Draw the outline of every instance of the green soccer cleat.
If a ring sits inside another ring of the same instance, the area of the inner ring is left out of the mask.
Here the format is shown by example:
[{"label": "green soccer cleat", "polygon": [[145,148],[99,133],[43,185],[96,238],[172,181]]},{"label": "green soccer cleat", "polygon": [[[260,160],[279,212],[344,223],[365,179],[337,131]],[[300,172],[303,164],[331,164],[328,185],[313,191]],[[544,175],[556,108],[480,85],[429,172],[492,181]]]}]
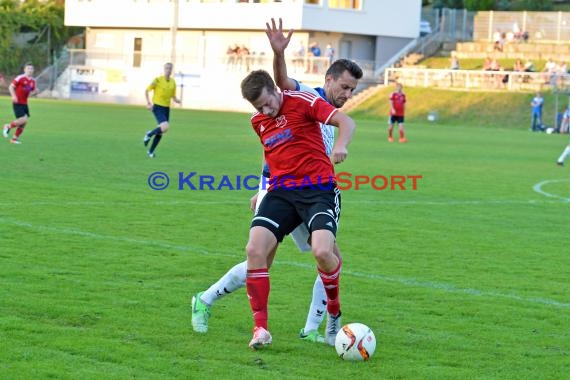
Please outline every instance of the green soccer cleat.
[{"label": "green soccer cleat", "polygon": [[299,334],[299,338],[302,340],[309,342],[320,343],[326,343],[325,337],[320,334],[317,330],[313,330],[306,333],[305,334],[304,329],[301,329]]},{"label": "green soccer cleat", "polygon": [[200,333],[207,333],[208,327],[208,320],[211,314],[210,307],[202,301],[200,298],[203,292],[199,292],[194,296],[192,298],[192,326],[194,331]]}]

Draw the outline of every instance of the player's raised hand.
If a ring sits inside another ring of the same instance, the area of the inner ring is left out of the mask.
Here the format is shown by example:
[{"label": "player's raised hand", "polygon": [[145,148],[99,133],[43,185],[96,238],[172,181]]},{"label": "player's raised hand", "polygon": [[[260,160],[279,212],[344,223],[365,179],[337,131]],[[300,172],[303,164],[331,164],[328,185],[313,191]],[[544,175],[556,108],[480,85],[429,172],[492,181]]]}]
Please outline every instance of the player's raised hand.
[{"label": "player's raised hand", "polygon": [[266,23],[266,33],[273,51],[276,53],[283,53],[290,41],[291,37],[293,33],[293,29],[290,29],[287,36],[284,35],[282,25],[282,20],[283,19],[279,18],[279,26],[277,27],[276,23],[274,18],[271,18],[271,25],[268,23]]}]

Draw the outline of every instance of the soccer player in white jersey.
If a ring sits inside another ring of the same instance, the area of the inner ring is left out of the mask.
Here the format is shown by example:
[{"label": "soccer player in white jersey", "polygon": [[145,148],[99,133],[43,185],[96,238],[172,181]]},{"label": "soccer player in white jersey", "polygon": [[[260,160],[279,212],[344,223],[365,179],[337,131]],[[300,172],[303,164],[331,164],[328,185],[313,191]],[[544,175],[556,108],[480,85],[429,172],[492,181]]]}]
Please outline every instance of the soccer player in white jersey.
[{"label": "soccer player in white jersey", "polygon": [[[284,53],[290,41],[293,31],[289,31],[286,37],[283,32],[281,18],[278,27],[272,18],[271,25],[267,24],[266,33],[270,42],[274,55],[273,67],[276,84],[283,90],[297,90],[315,93],[337,108],[341,108],[352,95],[363,73],[360,67],[354,62],[344,59],[337,60],[330,66],[325,75],[325,82],[323,87],[312,88],[301,84],[297,81],[288,77]],[[192,325],[195,332],[206,333],[208,328],[208,320],[211,314],[211,306],[219,299],[246,285],[247,260],[234,266],[215,283],[205,290],[196,294],[192,299]],[[328,316],[324,337],[317,331],[325,315],[327,299],[323,284],[318,274],[313,287],[313,295],[306,321],[304,328],[300,332],[300,338],[309,341],[333,345],[336,334],[341,327],[340,315],[334,317]],[[308,241],[310,235],[305,225],[301,223],[290,235],[301,252],[310,252],[311,248]],[[321,130],[327,154],[331,152],[334,141],[334,127],[329,125],[321,124]],[[251,198],[251,210],[257,210],[267,191],[261,180],[259,192]],[[270,177],[270,168],[264,165],[262,176]],[[335,243],[334,252],[340,259],[340,251]]]}]

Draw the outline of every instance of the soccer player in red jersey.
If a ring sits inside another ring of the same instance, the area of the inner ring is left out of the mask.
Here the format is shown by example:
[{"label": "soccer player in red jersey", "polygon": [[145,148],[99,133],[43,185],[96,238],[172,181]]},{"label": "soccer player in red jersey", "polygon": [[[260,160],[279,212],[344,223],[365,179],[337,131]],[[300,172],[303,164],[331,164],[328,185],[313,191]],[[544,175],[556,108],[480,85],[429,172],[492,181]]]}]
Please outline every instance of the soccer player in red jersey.
[{"label": "soccer player in red jersey", "polygon": [[405,138],[404,123],[406,97],[402,90],[402,86],[400,83],[396,83],[396,91],[392,93],[389,99],[391,104],[389,124],[388,131],[388,141],[393,143],[393,130],[394,124],[398,124],[400,139],[399,137],[399,142],[404,144],[408,140]]},{"label": "soccer player in red jersey", "polygon": [[3,137],[8,138],[11,129],[16,128],[16,132],[10,142],[14,144],[19,144],[21,143],[19,139],[28,121],[30,114],[28,104],[28,97],[35,94],[37,92],[35,79],[32,76],[34,72],[34,67],[32,63],[26,63],[24,66],[23,74],[16,77],[9,86],[9,91],[11,95],[13,104],[13,109],[16,119],[10,123],[4,125],[3,130]]},{"label": "soccer player in red jersey", "polygon": [[[268,330],[268,314],[267,307],[270,285],[268,268],[273,260],[277,245],[302,222],[307,226],[311,235],[311,247],[327,296],[327,312],[333,317],[340,316],[339,280],[341,265],[340,258],[334,254],[335,237],[340,213],[340,193],[336,187],[333,164],[344,162],[348,153],[347,148],[355,128],[355,122],[319,96],[305,92],[295,91],[278,91],[270,75],[262,69],[251,73],[241,82],[242,96],[251,103],[257,111],[252,116],[251,123],[264,148],[264,158],[272,172],[268,191],[252,221],[247,249],[247,270],[246,287],[255,323],[250,347],[256,349],[271,343],[272,338]],[[319,122],[339,127],[339,133],[329,158],[326,153]]]}]

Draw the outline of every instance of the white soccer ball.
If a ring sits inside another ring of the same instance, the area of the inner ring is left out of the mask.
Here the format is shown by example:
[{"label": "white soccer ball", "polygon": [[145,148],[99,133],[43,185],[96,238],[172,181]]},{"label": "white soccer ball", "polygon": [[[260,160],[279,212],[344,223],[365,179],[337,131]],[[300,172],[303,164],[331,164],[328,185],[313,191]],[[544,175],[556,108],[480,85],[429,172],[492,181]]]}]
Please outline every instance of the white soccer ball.
[{"label": "white soccer ball", "polygon": [[546,131],[547,134],[552,134],[554,132],[554,128],[550,127],[551,128],[547,128]]},{"label": "white soccer ball", "polygon": [[376,344],[376,339],[374,334],[369,327],[361,323],[350,323],[343,326],[336,336],[335,343],[335,350],[341,359],[355,361],[366,361],[370,359],[375,352]]}]

